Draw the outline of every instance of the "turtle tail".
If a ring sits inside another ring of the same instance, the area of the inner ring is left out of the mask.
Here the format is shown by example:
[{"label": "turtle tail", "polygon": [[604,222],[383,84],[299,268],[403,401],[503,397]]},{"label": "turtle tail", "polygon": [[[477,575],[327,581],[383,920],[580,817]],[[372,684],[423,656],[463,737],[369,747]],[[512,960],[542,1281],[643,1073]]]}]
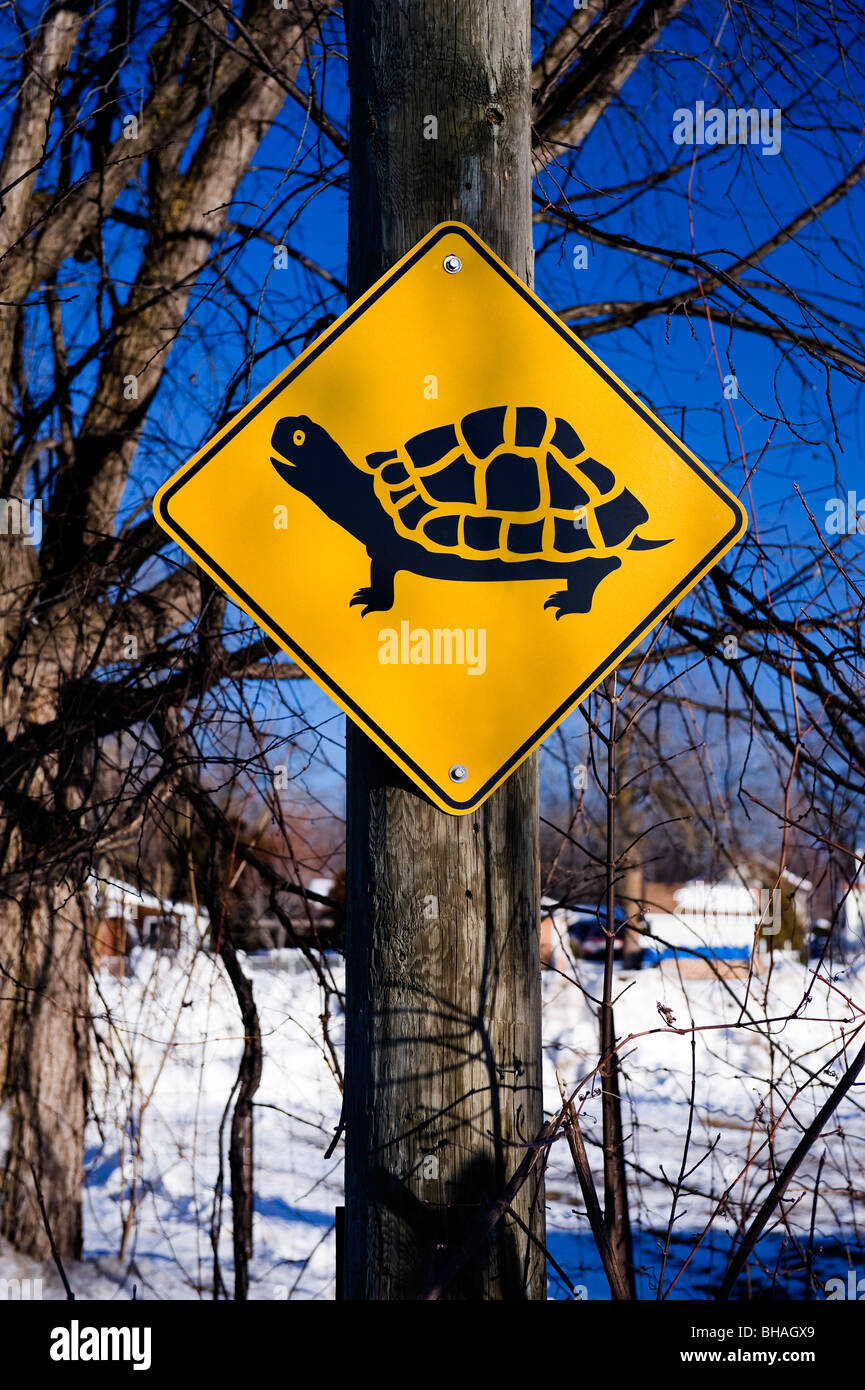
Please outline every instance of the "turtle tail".
[{"label": "turtle tail", "polygon": [[672,538],[655,540],[651,540],[637,535],[632,539],[627,548],[630,550],[641,551],[648,551],[663,547],[671,543]]},{"label": "turtle tail", "polygon": [[[601,504],[595,512],[604,544],[613,547],[621,544],[633,530],[649,521],[649,514],[643,505],[628,488],[624,488],[618,496]],[[634,535],[627,548],[637,550],[649,550],[661,547],[670,543],[669,539],[653,541],[644,539],[638,535]]]}]

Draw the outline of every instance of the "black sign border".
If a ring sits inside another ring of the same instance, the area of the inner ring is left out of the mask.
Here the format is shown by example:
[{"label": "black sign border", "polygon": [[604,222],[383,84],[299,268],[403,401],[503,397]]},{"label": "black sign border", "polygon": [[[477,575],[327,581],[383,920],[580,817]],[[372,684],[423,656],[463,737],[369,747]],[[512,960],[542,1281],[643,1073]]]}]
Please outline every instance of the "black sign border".
[{"label": "black sign border", "polygon": [[[310,352],[262,398],[240,414],[230,429],[160,495],[154,511],[169,531],[182,538],[187,549],[203,561],[260,621],[262,626],[277,635],[290,654],[316,675],[318,682],[352,712],[361,727],[371,731],[417,779],[457,813],[473,811],[548,733],[561,721],[630,647],[636,643],[730,544],[747,520],[745,509],[700,468],[680,444],[585,348],[470,229],[459,223],[444,223],[389,273],[314,344]],[[425,773],[257,603],[171,516],[168,507],[171,498],[263,409],[267,406],[397,281],[446,236],[460,235],[524,300],[541,319],[605,381],[729,508],[734,519],[730,530],[613,651],[480,788],[468,802],[458,802]]]}]

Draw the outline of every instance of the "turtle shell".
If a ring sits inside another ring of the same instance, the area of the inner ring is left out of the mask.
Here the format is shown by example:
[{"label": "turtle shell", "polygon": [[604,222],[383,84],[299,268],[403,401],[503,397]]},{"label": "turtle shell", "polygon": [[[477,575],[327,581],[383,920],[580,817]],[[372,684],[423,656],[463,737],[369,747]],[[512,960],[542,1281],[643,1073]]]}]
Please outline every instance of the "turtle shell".
[{"label": "turtle shell", "polygon": [[408,440],[402,447],[368,456],[378,500],[392,519],[398,533],[434,552],[458,552],[468,558],[512,561],[573,559],[582,551],[616,551],[632,540],[635,531],[649,516],[635,496],[618,484],[611,470],[590,456],[571,424],[538,408],[500,406],[475,411],[456,423],[428,429]]}]

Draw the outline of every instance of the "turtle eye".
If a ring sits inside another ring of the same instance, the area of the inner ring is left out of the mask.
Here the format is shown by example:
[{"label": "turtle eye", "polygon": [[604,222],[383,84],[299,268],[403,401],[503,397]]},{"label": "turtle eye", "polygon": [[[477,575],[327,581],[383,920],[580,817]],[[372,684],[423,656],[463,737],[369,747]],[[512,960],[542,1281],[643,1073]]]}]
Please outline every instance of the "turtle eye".
[{"label": "turtle eye", "polygon": [[305,432],[301,429],[297,429],[293,435],[293,443],[298,447],[303,445],[306,437]]}]

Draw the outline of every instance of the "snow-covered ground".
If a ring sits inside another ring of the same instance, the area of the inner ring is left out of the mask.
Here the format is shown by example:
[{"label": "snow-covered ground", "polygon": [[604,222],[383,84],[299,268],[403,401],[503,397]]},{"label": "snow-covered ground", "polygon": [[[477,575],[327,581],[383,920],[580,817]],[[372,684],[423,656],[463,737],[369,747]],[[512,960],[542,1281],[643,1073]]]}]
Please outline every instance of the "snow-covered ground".
[{"label": "snow-covered ground", "polygon": [[[680,1199],[663,1285],[666,1294],[695,1245],[698,1250],[673,1287],[670,1297],[707,1297],[716,1288],[739,1224],[747,1225],[783,1164],[845,1068],[842,1030],[860,1021],[865,998],[865,970],[848,967],[816,983],[811,969],[788,953],[780,953],[772,970],[754,976],[748,989],[743,978],[688,977],[698,966],[670,961],[619,979],[630,984],[616,1003],[617,1036],[633,1039],[622,1048],[624,1123],[631,1169],[630,1202],[641,1298],[655,1298],[670,1209],[670,1187],[681,1171],[693,1083],[694,1113],[684,1192]],[[825,1152],[816,1207],[812,1257],[818,1285],[854,1266],[863,1273],[865,1085],[858,1085],[845,1099],[795,1176],[782,1203],[784,1224],[774,1220],[758,1250],[765,1272],[753,1267],[752,1287],[793,1299],[804,1297],[815,1178],[821,1155]],[[595,1028],[590,1008],[571,986],[549,977],[545,980],[545,1104],[552,1109],[557,1096],[549,1078],[555,1064],[572,1084],[597,1064]],[[550,1248],[576,1283],[587,1285],[589,1298],[609,1296],[585,1227],[564,1152],[556,1147],[548,1172]],[[583,1086],[582,1125],[588,1146],[601,1135],[600,1098]],[[671,1009],[678,1028],[697,1027],[692,1064],[691,1032],[672,1033],[658,1013],[658,1004]],[[596,997],[600,987],[600,967],[580,968],[581,981]],[[734,1182],[725,1211],[718,1212],[719,1198]],[[698,1239],[713,1216],[710,1232],[698,1246]],[[560,1246],[556,1236],[568,1232],[571,1241]],[[589,1148],[596,1174],[598,1153]],[[847,1059],[861,1047],[861,1035]]]},{"label": "snow-covered ground", "polygon": [[[642,1297],[654,1298],[670,1209],[670,1186],[682,1164],[692,1081],[691,1035],[669,1030],[656,1005],[672,1009],[678,1028],[697,1027],[694,1060],[695,1111],[687,1168],[663,1288],[670,1286],[717,1206],[720,1195],[755,1156],[670,1296],[707,1297],[718,1278],[744,1204],[752,1212],[765,1194],[773,1162],[776,1172],[845,1067],[835,1053],[865,1004],[865,970],[849,966],[842,978],[814,983],[808,968],[788,955],[746,987],[742,979],[680,978],[675,961],[620,977],[615,1019],[622,1049],[625,1133],[630,1135],[632,1221]],[[93,1104],[87,1155],[84,1261],[68,1271],[78,1298],[129,1298],[135,1283],[141,1298],[211,1298],[213,1195],[219,1161],[219,1138],[237,1072],[240,1044],[236,1002],[221,967],[202,952],[186,960],[138,949],[127,977],[101,973],[94,999]],[[315,974],[296,951],[245,957],[261,1017],[266,1062],[255,1112],[256,1211],[250,1297],[257,1299],[331,1299],[334,1285],[334,1208],[342,1202],[341,1144],[328,1161],[324,1155],[337,1126],[341,1101],[322,1036],[322,995]],[[816,1168],[824,1151],[812,1252],[819,1283],[852,1267],[865,1272],[862,1242],[865,1084],[852,1090],[794,1180],[783,1205],[787,1228],[769,1234],[759,1249],[768,1276],[754,1270],[757,1285],[772,1284],[787,1297],[803,1297]],[[579,1086],[582,1125],[595,1173],[599,1174],[600,1101],[587,1078],[597,1062],[595,999],[600,989],[600,966],[562,962],[565,971],[544,976],[545,1108],[559,1108],[556,1068],[569,1088]],[[565,1144],[555,1144],[547,1174],[548,1249],[589,1298],[608,1297]],[[0,1278],[43,1278],[43,1297],[63,1296],[55,1271],[0,1249]],[[219,1253],[226,1289],[233,1288],[227,1160]],[[335,1009],[328,1026],[336,1048],[342,1047],[342,1018]],[[550,1297],[566,1297],[560,1278],[550,1274]],[[328,965],[339,983],[342,963],[334,955]],[[792,1114],[781,1114],[797,1087]]]}]

